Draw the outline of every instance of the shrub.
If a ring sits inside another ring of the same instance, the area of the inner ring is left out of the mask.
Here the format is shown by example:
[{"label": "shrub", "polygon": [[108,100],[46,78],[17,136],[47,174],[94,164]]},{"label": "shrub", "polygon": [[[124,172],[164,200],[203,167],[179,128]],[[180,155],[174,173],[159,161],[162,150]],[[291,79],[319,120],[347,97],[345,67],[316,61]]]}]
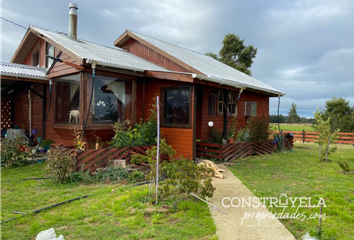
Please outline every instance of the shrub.
[{"label": "shrub", "polygon": [[271,132],[269,128],[269,125],[268,120],[264,115],[261,117],[252,117],[249,124],[249,130],[250,140],[253,141],[263,141],[268,139]]},{"label": "shrub", "polygon": [[104,168],[99,169],[96,176],[98,180],[105,181],[108,179],[111,181],[115,181],[128,180],[129,178],[129,171],[124,168],[120,167],[116,167],[115,169],[113,165],[111,165]]},{"label": "shrub", "polygon": [[[160,154],[168,155],[171,160],[171,162],[166,161],[162,162],[159,172],[160,176],[166,178],[161,189],[161,195],[163,199],[177,192],[189,194],[191,192],[204,196],[211,197],[215,189],[213,187],[211,183],[212,170],[204,167],[198,166],[190,160],[188,160],[182,157],[179,159],[172,159],[175,154],[175,150],[171,146],[167,144],[165,139],[160,139]],[[146,178],[154,183],[156,175],[156,167],[157,147],[153,147],[152,149],[147,151],[147,156],[141,155],[139,154],[132,156],[132,163],[147,162],[149,163],[151,170]]]},{"label": "shrub", "polygon": [[237,124],[237,117],[233,117],[230,124],[228,132],[228,139],[234,139],[235,137],[236,130]]},{"label": "shrub", "polygon": [[[314,111],[315,120],[314,129],[319,132],[319,138],[316,142],[319,146],[320,151],[319,152],[319,160],[320,162],[324,161],[324,156],[325,158],[326,154],[331,155],[337,150],[337,146],[329,146],[334,143],[334,141],[338,139],[338,134],[340,130],[341,129],[338,129],[333,132],[331,132],[330,125],[330,118],[326,119],[328,120],[323,120],[323,116],[319,111],[318,109],[315,113]],[[329,145],[329,140],[331,141]]]},{"label": "shrub", "polygon": [[83,141],[82,135],[82,131],[81,131],[78,129],[74,129],[74,134],[75,138],[74,139],[73,144],[77,150],[83,150],[83,151],[85,150],[86,142]]},{"label": "shrub", "polygon": [[249,130],[247,125],[245,128],[244,128],[239,129],[238,133],[237,131],[236,142],[244,142],[249,141],[250,136],[249,135]]},{"label": "shrub", "polygon": [[67,181],[72,177],[72,173],[75,171],[76,165],[76,158],[65,149],[61,148],[53,148],[48,152],[47,157],[47,168],[49,172],[50,176],[55,183],[63,183]]},{"label": "shrub", "polygon": [[42,147],[46,146],[50,146],[51,144],[55,143],[55,141],[51,139],[46,139],[41,141],[41,145]]},{"label": "shrub", "polygon": [[149,118],[148,118],[147,122],[143,123],[141,118],[141,122],[134,125],[134,127],[126,127],[127,121],[123,123],[116,123],[114,127],[115,136],[111,139],[110,146],[112,147],[121,148],[127,146],[134,146],[151,145],[156,144],[157,130],[157,114],[156,107],[157,105],[155,97],[154,102],[149,110],[150,114]]},{"label": "shrub", "polygon": [[8,168],[18,167],[23,165],[25,160],[29,155],[30,153],[25,152],[21,150],[21,146],[25,145],[26,144],[21,137],[18,137],[12,140],[6,138],[1,141],[1,167]]},{"label": "shrub", "polygon": [[222,143],[223,135],[222,131],[219,130],[214,128],[210,128],[209,134],[205,137],[204,141],[210,143],[217,143],[221,144]]},{"label": "shrub", "polygon": [[199,166],[192,161],[182,157],[179,159],[174,159],[171,163],[165,162],[162,165],[161,171],[166,177],[166,179],[161,190],[162,198],[166,198],[174,193],[181,193],[188,194],[192,192],[198,194],[202,196],[211,198],[215,189],[212,184],[212,180],[213,172],[211,169],[204,166]]}]

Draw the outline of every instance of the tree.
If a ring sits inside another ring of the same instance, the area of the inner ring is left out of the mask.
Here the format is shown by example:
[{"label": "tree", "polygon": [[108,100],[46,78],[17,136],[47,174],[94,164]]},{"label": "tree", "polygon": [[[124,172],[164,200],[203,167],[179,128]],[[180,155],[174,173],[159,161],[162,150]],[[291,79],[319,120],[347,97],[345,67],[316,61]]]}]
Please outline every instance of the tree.
[{"label": "tree", "polygon": [[291,123],[298,123],[300,120],[300,118],[298,114],[297,113],[297,105],[294,103],[292,103],[292,106],[289,112],[288,117],[288,122]]},{"label": "tree", "polygon": [[343,98],[339,97],[341,98],[332,97],[331,100],[326,101],[326,108],[323,114],[323,119],[327,119],[330,118],[330,124],[332,132],[335,129],[340,128],[342,132],[354,132],[354,107],[351,107],[349,101],[347,101]]},{"label": "tree", "polygon": [[319,160],[320,162],[324,161],[324,157],[327,155],[331,155],[332,154],[337,150],[337,146],[335,145],[334,147],[330,147],[330,144],[333,144],[335,140],[337,140],[339,136],[338,135],[340,129],[336,129],[336,130],[332,132],[330,126],[330,117],[326,120],[324,120],[324,118],[322,114],[317,110],[318,111],[314,112],[315,121],[314,128],[318,133],[319,131],[319,136],[318,140],[314,141],[319,145]]},{"label": "tree", "polygon": [[257,53],[257,48],[255,48],[251,45],[247,46],[244,45],[244,39],[240,39],[240,37],[230,33],[225,35],[223,42],[223,46],[218,55],[210,52],[205,54],[209,56],[240,71],[246,74],[251,75],[251,70],[249,69],[253,63],[253,59]]}]

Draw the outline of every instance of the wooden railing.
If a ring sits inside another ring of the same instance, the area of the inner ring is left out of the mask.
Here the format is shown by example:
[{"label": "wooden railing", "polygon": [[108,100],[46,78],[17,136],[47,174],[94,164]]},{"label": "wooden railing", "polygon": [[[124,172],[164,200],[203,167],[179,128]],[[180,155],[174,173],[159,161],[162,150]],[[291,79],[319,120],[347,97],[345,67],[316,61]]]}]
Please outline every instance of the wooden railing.
[{"label": "wooden railing", "polygon": [[[196,145],[196,155],[200,157],[214,158],[219,159],[224,161],[228,161],[239,158],[243,158],[251,155],[255,155],[272,154],[278,145],[272,140],[267,141],[260,142],[254,141],[225,144],[220,144],[197,142]],[[290,137],[286,142],[284,147],[291,150],[293,142]]]},{"label": "wooden railing", "polygon": [[[318,140],[318,136],[319,132],[309,132],[302,130],[304,131],[282,131],[285,133],[293,133],[294,135],[294,139],[295,141],[308,142],[313,142],[317,140]],[[338,140],[335,141],[335,143],[348,144],[354,144],[354,133],[339,133],[339,137]]]}]

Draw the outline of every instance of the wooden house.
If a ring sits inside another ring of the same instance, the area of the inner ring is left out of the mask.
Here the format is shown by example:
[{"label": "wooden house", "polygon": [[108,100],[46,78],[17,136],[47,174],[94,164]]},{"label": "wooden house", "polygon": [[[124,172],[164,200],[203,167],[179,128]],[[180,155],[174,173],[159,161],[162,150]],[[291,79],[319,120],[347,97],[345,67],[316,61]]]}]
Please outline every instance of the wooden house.
[{"label": "wooden house", "polygon": [[[114,43],[114,47],[104,46],[76,38],[76,33],[66,34],[30,26],[11,60],[11,64],[26,69],[25,65],[39,67],[43,73],[45,69],[49,73],[38,78],[32,75],[30,79],[12,77],[7,79],[14,82],[2,88],[2,97],[11,99],[12,124],[22,127],[38,129],[38,135],[42,134],[42,128],[46,111],[51,104],[48,120],[45,127],[45,137],[66,145],[72,145],[74,128],[83,127],[87,114],[89,115],[85,139],[87,143],[95,141],[95,136],[99,136],[103,141],[110,140],[114,133],[113,126],[115,122],[128,120],[132,124],[148,118],[148,111],[155,95],[161,96],[162,107],[161,126],[162,135],[178,154],[190,158],[196,158],[196,139],[203,139],[210,130],[208,123],[212,121],[216,129],[223,130],[227,121],[228,111],[237,118],[238,128],[245,127],[251,116],[269,116],[269,98],[284,95],[281,92],[208,56],[127,30]],[[95,77],[91,109],[87,113],[90,100],[94,69]],[[29,104],[31,100],[32,126],[29,127]],[[235,103],[241,89],[243,90],[236,108]],[[46,57],[46,55],[60,58],[62,62]],[[28,97],[28,91],[33,93],[30,101]],[[2,65],[2,73],[6,75],[6,71]]]}]

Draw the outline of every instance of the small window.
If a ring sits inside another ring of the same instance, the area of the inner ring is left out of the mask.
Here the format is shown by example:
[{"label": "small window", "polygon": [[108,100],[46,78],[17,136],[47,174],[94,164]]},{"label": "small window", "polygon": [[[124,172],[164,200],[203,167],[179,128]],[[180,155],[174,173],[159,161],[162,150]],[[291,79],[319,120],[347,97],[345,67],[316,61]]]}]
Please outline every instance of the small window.
[{"label": "small window", "polygon": [[79,124],[80,110],[80,74],[74,74],[76,75],[71,75],[63,77],[57,78],[55,79],[56,89],[56,96],[55,117],[55,122],[59,124]]},{"label": "small window", "polygon": [[183,87],[167,88],[162,90],[163,97],[162,98],[163,104],[162,108],[163,112],[162,123],[163,125],[186,126],[190,126],[191,120],[190,121],[191,115],[191,89],[188,85]]},{"label": "small window", "polygon": [[38,67],[39,67],[40,63],[40,49],[39,44],[33,52],[32,57],[32,65]]},{"label": "small window", "polygon": [[245,102],[245,115],[246,117],[250,117],[257,116],[257,103],[255,102]]},{"label": "small window", "polygon": [[[53,57],[54,57],[54,46],[47,42],[46,45],[46,55]],[[53,61],[53,59],[46,57],[46,62],[45,67],[48,68],[52,65]]]},{"label": "small window", "polygon": [[[228,111],[229,115],[230,113],[234,116],[237,115],[237,107],[236,103],[237,99],[237,95],[236,92],[230,91],[228,93]],[[218,99],[218,114],[221,115],[223,114],[224,110],[224,90],[219,90]]]}]

